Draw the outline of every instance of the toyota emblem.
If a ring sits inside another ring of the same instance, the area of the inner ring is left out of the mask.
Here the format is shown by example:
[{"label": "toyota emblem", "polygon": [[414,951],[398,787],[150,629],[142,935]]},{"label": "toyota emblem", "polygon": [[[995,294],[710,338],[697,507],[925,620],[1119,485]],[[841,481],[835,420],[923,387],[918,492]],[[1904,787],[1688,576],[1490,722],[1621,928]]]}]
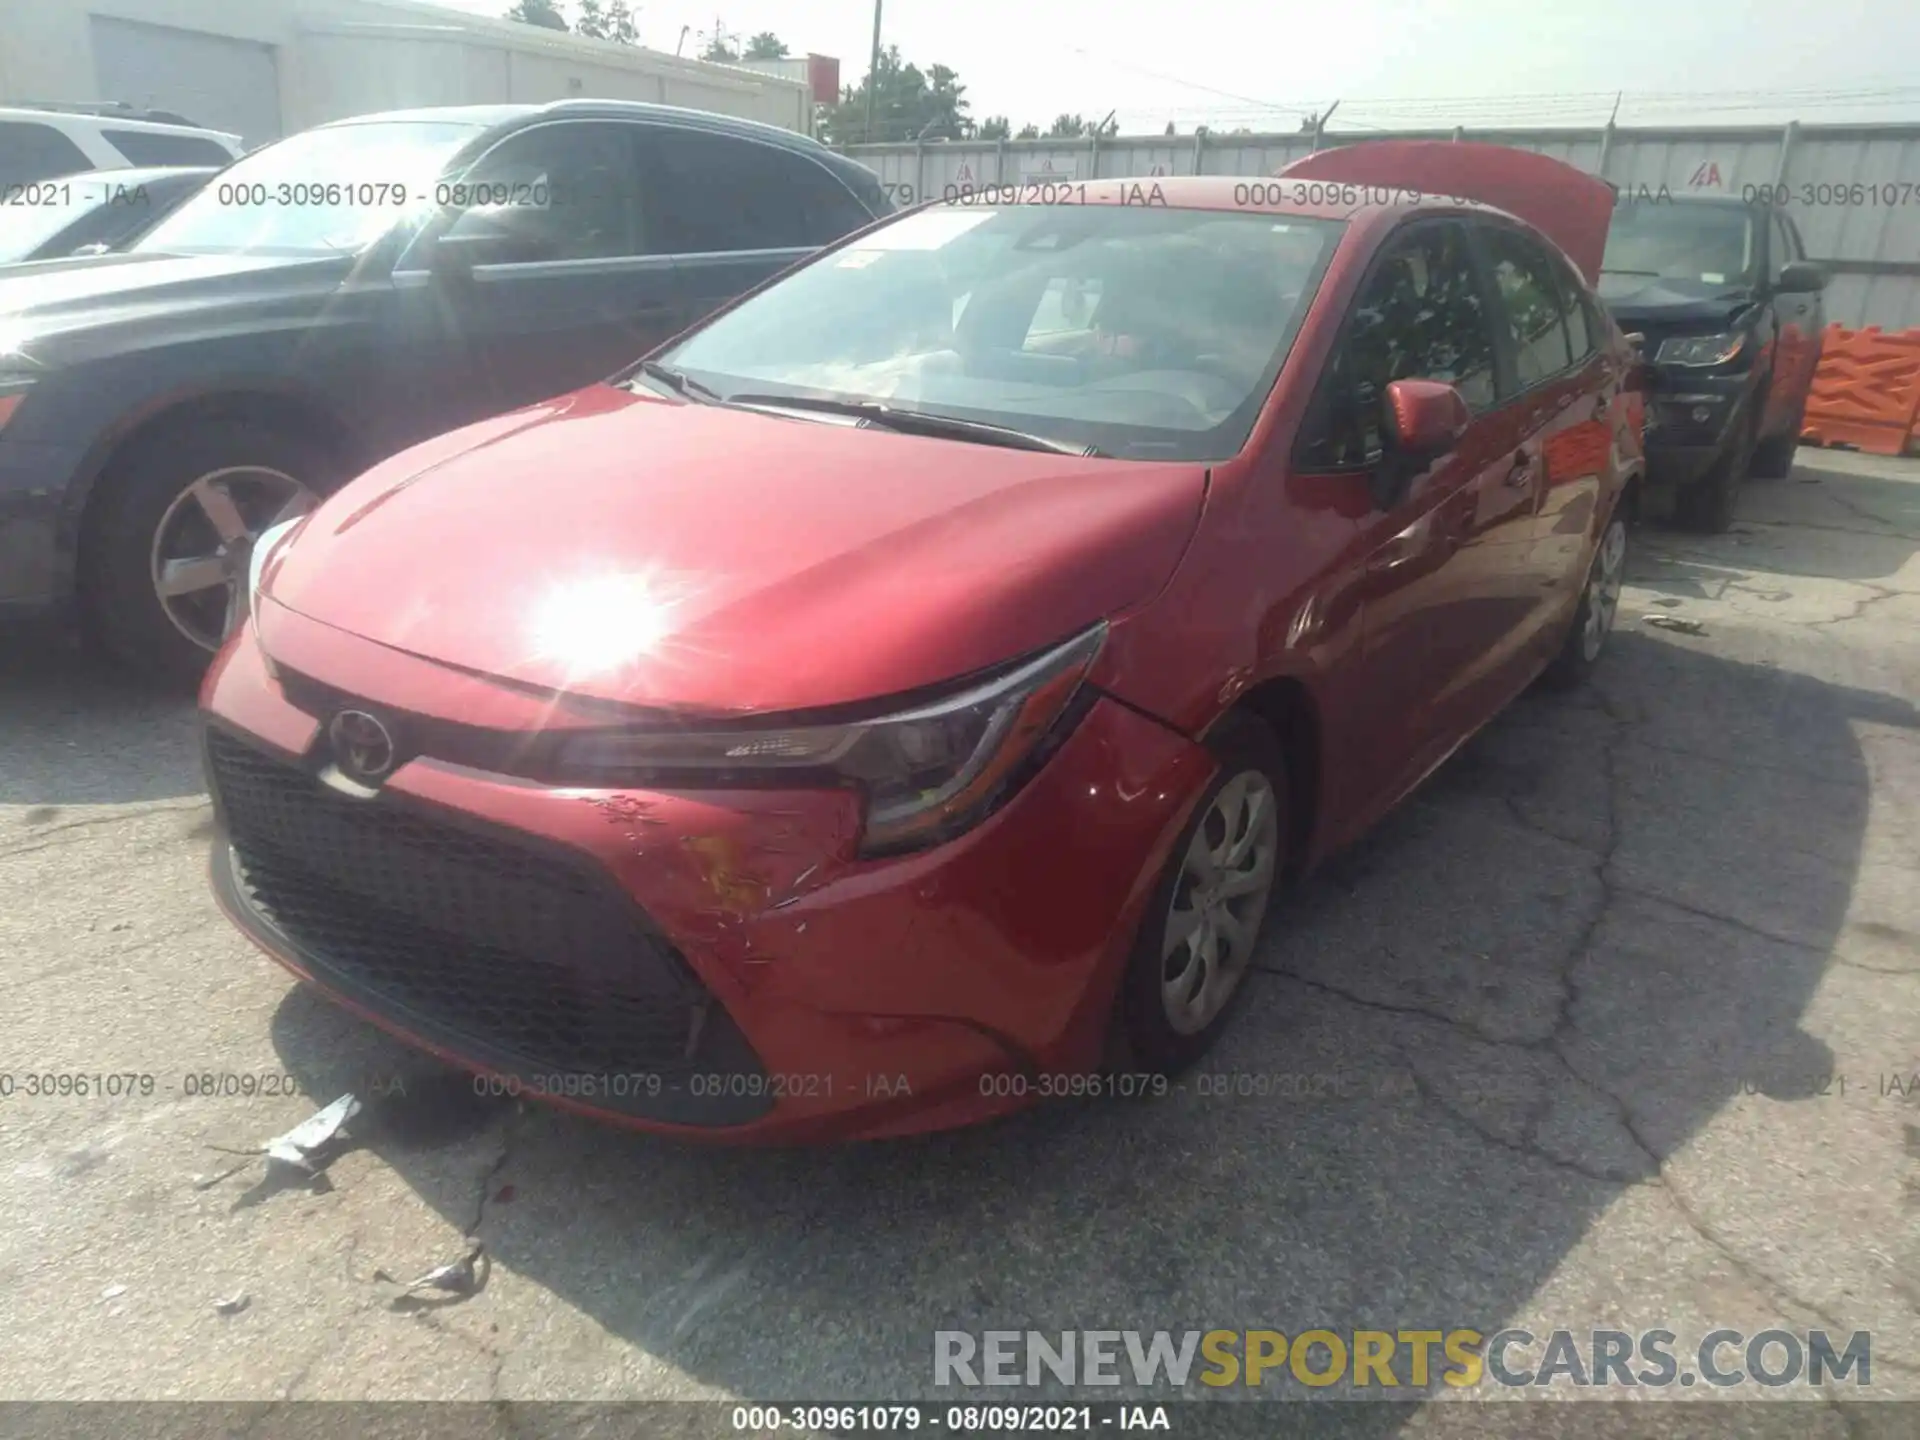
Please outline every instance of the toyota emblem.
[{"label": "toyota emblem", "polygon": [[337,714],[329,724],[328,733],[337,762],[344,771],[362,781],[376,780],[387,774],[395,765],[396,749],[392,735],[379,719],[365,711],[347,710]]}]

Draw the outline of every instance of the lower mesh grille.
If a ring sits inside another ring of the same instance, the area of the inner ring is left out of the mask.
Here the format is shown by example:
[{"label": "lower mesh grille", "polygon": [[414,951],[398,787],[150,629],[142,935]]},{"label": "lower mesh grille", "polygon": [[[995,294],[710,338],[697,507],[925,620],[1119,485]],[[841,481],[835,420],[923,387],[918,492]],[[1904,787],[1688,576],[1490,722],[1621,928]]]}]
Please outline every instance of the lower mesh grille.
[{"label": "lower mesh grille", "polygon": [[637,908],[588,866],[448,823],[386,801],[365,802],[338,795],[302,770],[211,729],[206,740],[209,777],[233,854],[235,885],[256,912],[291,941],[320,978],[403,1024],[415,1018],[456,1039],[463,1055],[530,1073],[603,1075],[642,1072],[677,1078],[760,1067],[711,994]]}]

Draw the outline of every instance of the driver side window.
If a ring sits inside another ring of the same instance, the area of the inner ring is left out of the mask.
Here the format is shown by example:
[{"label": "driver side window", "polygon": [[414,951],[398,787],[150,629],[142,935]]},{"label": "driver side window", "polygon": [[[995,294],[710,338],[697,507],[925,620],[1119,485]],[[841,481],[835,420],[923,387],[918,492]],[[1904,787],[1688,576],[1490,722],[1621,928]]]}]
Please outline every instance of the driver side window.
[{"label": "driver side window", "polygon": [[1494,351],[1486,298],[1470,254],[1465,228],[1458,222],[1421,223],[1389,241],[1357,296],[1308,414],[1296,460],[1303,468],[1332,470],[1377,464],[1387,446],[1385,399],[1387,385],[1399,379],[1431,379],[1453,384],[1476,413],[1495,404]]},{"label": "driver side window", "polygon": [[639,152],[633,127],[612,123],[567,122],[537,126],[507,138],[447,188],[467,206],[444,233],[448,236],[497,235],[509,238],[514,259],[526,263],[623,257],[650,254],[639,173]]}]

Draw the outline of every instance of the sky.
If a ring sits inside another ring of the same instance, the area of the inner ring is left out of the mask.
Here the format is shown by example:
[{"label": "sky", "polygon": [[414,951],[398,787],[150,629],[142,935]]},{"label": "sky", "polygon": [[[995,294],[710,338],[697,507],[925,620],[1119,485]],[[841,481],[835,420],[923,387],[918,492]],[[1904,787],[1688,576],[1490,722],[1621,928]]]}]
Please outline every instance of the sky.
[{"label": "sky", "polygon": [[[881,38],[923,69],[940,62],[956,70],[976,119],[1004,113],[1018,126],[1076,112],[1094,120],[1113,112],[1123,134],[1159,133],[1171,119],[1178,128],[1297,130],[1304,115],[1340,101],[1331,130],[1602,124],[1619,102],[1618,124],[1758,124],[1920,120],[1920,3],[1908,0],[1689,0],[1658,7],[1538,0],[1180,0],[1179,5],[1063,0],[884,0]],[[840,57],[843,83],[856,83],[866,69],[874,16],[872,0],[656,0],[633,4],[643,45],[671,53],[687,25],[686,54],[695,54],[718,20],[731,35],[775,31],[793,52]],[[512,0],[439,0],[457,9],[498,16]],[[560,0],[571,19],[578,0]]]}]

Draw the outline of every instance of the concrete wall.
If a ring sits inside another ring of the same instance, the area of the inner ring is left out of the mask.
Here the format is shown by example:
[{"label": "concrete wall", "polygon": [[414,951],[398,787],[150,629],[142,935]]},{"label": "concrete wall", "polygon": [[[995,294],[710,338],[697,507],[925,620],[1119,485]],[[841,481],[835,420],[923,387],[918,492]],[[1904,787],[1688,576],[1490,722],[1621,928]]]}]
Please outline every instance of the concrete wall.
[{"label": "concrete wall", "polygon": [[282,134],[355,113],[425,104],[594,98],[640,99],[738,115],[804,132],[811,129],[812,104],[804,83],[479,17],[407,0],[0,0],[0,100],[88,101],[130,98],[100,95],[89,29],[94,14],[273,46],[279,74]]}]

